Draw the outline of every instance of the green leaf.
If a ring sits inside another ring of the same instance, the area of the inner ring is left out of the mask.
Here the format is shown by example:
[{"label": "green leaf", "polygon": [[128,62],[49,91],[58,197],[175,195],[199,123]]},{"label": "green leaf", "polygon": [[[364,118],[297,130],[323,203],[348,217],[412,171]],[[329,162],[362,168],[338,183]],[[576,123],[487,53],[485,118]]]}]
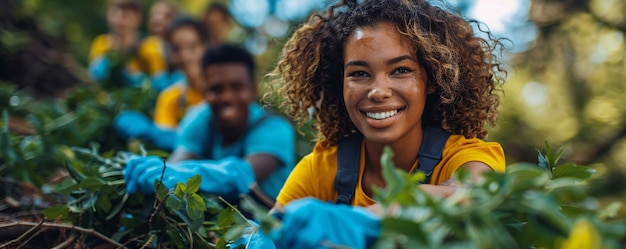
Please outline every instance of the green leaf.
[{"label": "green leaf", "polygon": [[556,167],[557,164],[565,150],[567,149],[568,145],[564,145],[564,147],[563,145],[552,159],[551,157],[551,165],[553,168],[552,167],[553,171],[555,166]]},{"label": "green leaf", "polygon": [[[199,231],[202,226],[204,222],[204,214],[203,212],[199,212],[196,214],[189,215],[190,219],[191,219],[190,222],[188,220],[189,227],[194,233]],[[193,216],[195,218],[190,218]]]},{"label": "green leaf", "polygon": [[471,175],[468,170],[464,168],[461,168],[455,172],[456,178],[461,183],[465,183],[470,181],[471,179]]},{"label": "green leaf", "polygon": [[[200,195],[193,193],[189,195],[188,195],[186,199],[187,207],[186,206],[187,210],[188,213],[192,212],[196,212],[203,213],[206,209],[206,207],[204,201]],[[195,219],[193,218],[197,218],[197,216],[192,217],[190,213],[190,218]]]},{"label": "green leaf", "polygon": [[102,179],[95,177],[89,177],[80,182],[80,187],[84,188],[90,191],[96,191],[98,190],[105,185],[105,183]]},{"label": "green leaf", "polygon": [[595,174],[596,170],[592,168],[585,166],[579,166],[573,163],[567,163],[558,166],[555,168],[552,175],[553,179],[564,177],[569,177],[576,178],[581,180],[585,180],[589,178]]},{"label": "green leaf", "polygon": [[79,182],[87,178],[87,176],[77,170],[74,165],[69,162],[66,162],[66,168],[70,174],[71,177],[77,181],[79,181]]},{"label": "green leaf", "polygon": [[[234,225],[236,226],[232,226],[222,237],[224,240],[231,241],[235,241],[240,238],[243,234],[246,227],[247,226],[239,225]],[[259,231],[253,231],[256,232],[261,232]]]},{"label": "green leaf", "polygon": [[174,190],[174,195],[178,196],[179,198],[183,198],[185,195],[187,187],[183,184],[180,182],[178,182]]},{"label": "green leaf", "polygon": [[586,196],[586,185],[580,184],[579,180],[575,178],[565,177],[552,180],[546,187],[547,192],[552,194],[556,197],[559,202],[567,202],[574,201],[576,202],[584,200]]},{"label": "green leaf", "polygon": [[524,163],[517,163],[519,164],[510,165],[507,169],[506,175],[512,180],[512,185],[511,187],[513,191],[520,191],[538,188],[546,184],[549,180],[548,171],[538,167]]},{"label": "green leaf", "polygon": [[234,223],[236,215],[236,213],[233,209],[229,208],[225,208],[219,213],[217,222],[217,226],[221,228],[224,228],[229,226]]},{"label": "green leaf", "polygon": [[66,205],[56,205],[45,209],[43,212],[44,216],[49,220],[56,220],[60,218],[64,219],[68,218],[70,211],[68,206]]},{"label": "green leaf", "polygon": [[546,158],[552,158],[552,151],[551,147],[547,141],[544,141],[544,143],[546,150]]},{"label": "green leaf", "polygon": [[187,180],[186,185],[187,189],[186,189],[185,193],[195,193],[199,190],[202,179],[200,175],[194,175],[194,176]]},{"label": "green leaf", "polygon": [[[215,248],[218,249],[229,249],[228,245],[227,247],[227,242],[224,238],[224,240],[220,239],[217,243]],[[238,248],[240,247],[236,248],[234,249],[240,249]]]},{"label": "green leaf", "polygon": [[175,195],[171,195],[167,198],[166,203],[166,207],[167,207],[174,210],[179,210],[182,206],[182,202],[180,198],[177,198],[179,197]]},{"label": "green leaf", "polygon": [[[403,171],[396,168],[393,159],[394,153],[389,146],[385,146],[383,150],[383,154],[381,156],[381,164],[383,176],[386,184],[385,190],[379,191],[379,196],[377,196],[380,200],[381,204],[386,205],[397,200],[397,196],[402,193],[406,193],[408,188],[415,185],[415,182],[409,182],[410,178],[407,173]],[[416,176],[417,179],[420,176]]]},{"label": "green leaf", "polygon": [[585,209],[580,207],[569,205],[561,205],[561,209],[565,215],[572,218],[581,216],[582,215],[588,213],[588,210]]},{"label": "green leaf", "polygon": [[74,180],[73,179],[71,180],[67,180],[60,183],[55,186],[54,187],[54,192],[61,193],[61,194],[70,195],[71,192],[80,188],[79,184]]}]

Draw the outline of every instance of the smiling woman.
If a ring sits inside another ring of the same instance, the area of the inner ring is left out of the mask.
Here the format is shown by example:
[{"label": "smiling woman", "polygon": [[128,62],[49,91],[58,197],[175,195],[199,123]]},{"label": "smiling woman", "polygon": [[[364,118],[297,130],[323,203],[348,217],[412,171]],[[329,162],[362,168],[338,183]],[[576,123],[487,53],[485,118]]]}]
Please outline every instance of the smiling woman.
[{"label": "smiling woman", "polygon": [[[285,211],[282,229],[289,247],[306,248],[311,239],[292,235],[298,229],[309,229],[326,222],[336,214],[337,231],[305,236],[337,239],[329,242],[354,248],[363,248],[368,236],[375,234],[376,222],[372,222],[372,213],[362,213],[363,209],[347,209],[327,207],[328,203],[321,204],[306,197],[359,207],[374,211],[380,210],[372,192],[377,187],[384,188],[388,183],[383,180],[381,159],[384,147],[390,147],[395,155],[393,162],[396,167],[407,172],[424,171],[429,179],[419,186],[427,194],[446,198],[464,185],[455,179],[455,172],[466,169],[472,181],[478,181],[486,171],[505,171],[504,153],[499,143],[480,140],[487,135],[486,126],[495,124],[498,113],[499,98],[496,89],[504,72],[494,50],[501,44],[496,40],[487,40],[476,35],[472,26],[461,17],[422,0],[367,0],[362,1],[342,1],[322,14],[312,16],[304,26],[297,30],[284,47],[282,57],[272,74],[279,93],[286,98],[285,106],[288,114],[302,125],[309,120],[309,112],[312,107],[320,138],[313,151],[297,164],[278,196],[274,212]],[[317,216],[306,211],[314,208],[321,210]],[[352,234],[351,238],[334,237],[338,234]],[[357,227],[361,222],[367,223],[368,228]],[[300,216],[303,212],[308,214],[304,222]]]},{"label": "smiling woman", "polygon": [[[344,71],[344,100],[348,114],[357,129],[366,135],[369,141],[378,143],[389,144],[401,137],[414,140],[421,135],[421,121],[426,99],[427,85],[426,73],[405,39],[400,36],[392,23],[386,22],[375,25],[356,29],[353,35],[348,38],[344,51],[345,64]],[[372,51],[369,53],[362,53],[362,51]],[[374,49],[379,47],[387,49]]]}]

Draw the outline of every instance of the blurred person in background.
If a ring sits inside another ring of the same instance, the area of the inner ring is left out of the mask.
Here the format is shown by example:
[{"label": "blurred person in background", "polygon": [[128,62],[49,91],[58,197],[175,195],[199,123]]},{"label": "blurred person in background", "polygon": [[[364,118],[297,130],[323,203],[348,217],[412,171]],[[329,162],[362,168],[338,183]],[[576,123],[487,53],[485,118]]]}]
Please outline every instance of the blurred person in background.
[{"label": "blurred person in background", "polygon": [[210,41],[211,44],[217,44],[225,42],[228,40],[228,37],[232,28],[232,22],[230,13],[228,9],[223,5],[219,3],[212,3],[208,5],[203,15],[202,20],[203,24],[206,28],[208,33],[212,34],[212,37]]},{"label": "blurred person in background", "polygon": [[[163,176],[163,185],[168,188],[174,188],[178,182],[184,183],[194,175],[200,175],[202,179],[200,191],[221,196],[230,201],[236,201],[241,194],[250,194],[261,204],[271,207],[278,193],[293,168],[295,157],[295,132],[290,122],[281,117],[263,109],[256,101],[257,87],[254,78],[255,65],[251,54],[239,46],[227,44],[223,44],[210,48],[204,55],[202,61],[202,71],[206,86],[203,92],[206,103],[198,106],[189,112],[180,124],[176,149],[169,158]],[[164,165],[162,159],[155,156],[130,159],[124,170],[127,192],[132,193],[139,191],[146,193],[153,193],[155,180],[161,179]]]},{"label": "blurred person in background", "polygon": [[[89,56],[89,66],[88,71],[91,78],[99,83],[106,85],[129,86],[141,87],[146,81],[153,80],[152,76],[156,76],[155,82],[159,82],[160,73],[165,70],[165,60],[154,43],[146,43],[144,38],[138,30],[142,20],[142,8],[138,0],[109,0],[107,5],[106,16],[109,32],[98,36],[93,40]],[[159,84],[155,84],[156,90],[161,90]]]},{"label": "blurred person in background", "polygon": [[146,43],[155,43],[152,47],[159,48],[159,51],[154,51],[156,52],[165,59],[166,65],[165,75],[160,78],[161,81],[152,83],[155,89],[165,89],[171,85],[179,81],[184,80],[185,74],[172,63],[171,53],[171,49],[165,40],[165,33],[168,26],[180,11],[179,7],[173,1],[162,0],[154,3],[150,8],[148,20],[148,29],[151,35],[146,38]]},{"label": "blurred person in background", "polygon": [[[149,15],[147,24],[150,35],[145,40],[146,47],[152,49],[156,50],[151,52],[158,54],[164,59],[151,63],[154,68],[150,71],[154,71],[152,79],[152,86],[159,92],[165,89],[174,83],[183,80],[184,74],[175,68],[171,61],[170,49],[164,38],[165,33],[168,26],[175,16],[177,16],[180,10],[178,6],[174,2],[165,0],[154,2],[149,11]],[[165,63],[164,65],[160,65],[159,63]]]},{"label": "blurred person in background", "polygon": [[184,73],[184,77],[173,85],[161,92],[158,97],[154,113],[153,121],[142,113],[135,111],[126,111],[119,114],[115,121],[115,126],[119,134],[126,139],[144,139],[161,149],[171,152],[174,148],[176,140],[176,130],[181,120],[187,113],[190,108],[202,102],[203,98],[202,92],[206,85],[201,72],[201,57],[209,46],[209,37],[201,23],[189,17],[176,17],[163,33],[164,37],[171,49],[171,59],[173,66]]},{"label": "blurred person in background", "polygon": [[162,38],[165,36],[166,30],[168,26],[175,16],[177,16],[179,12],[179,8],[174,2],[168,1],[156,1],[151,7],[149,11],[148,28],[150,32],[153,36]]}]

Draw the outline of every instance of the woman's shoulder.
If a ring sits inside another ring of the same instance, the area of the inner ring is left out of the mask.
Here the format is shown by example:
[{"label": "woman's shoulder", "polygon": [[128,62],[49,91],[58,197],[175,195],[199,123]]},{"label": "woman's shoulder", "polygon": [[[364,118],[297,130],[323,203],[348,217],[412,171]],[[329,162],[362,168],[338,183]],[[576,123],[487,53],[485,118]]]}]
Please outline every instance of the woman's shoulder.
[{"label": "woman's shoulder", "polygon": [[477,138],[467,138],[462,135],[451,135],[442,154],[442,161],[455,162],[452,164],[459,165],[471,161],[477,161],[485,163],[497,171],[503,171],[506,165],[504,151],[499,142],[487,141]]}]

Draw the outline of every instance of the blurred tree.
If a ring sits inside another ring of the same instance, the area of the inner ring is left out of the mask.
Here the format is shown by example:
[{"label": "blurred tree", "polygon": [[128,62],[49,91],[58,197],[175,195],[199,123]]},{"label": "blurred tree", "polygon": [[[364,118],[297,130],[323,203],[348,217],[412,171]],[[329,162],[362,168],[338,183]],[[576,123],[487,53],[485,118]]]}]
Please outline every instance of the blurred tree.
[{"label": "blurred tree", "polygon": [[624,82],[626,70],[624,37],[626,33],[626,3],[620,0],[532,0],[528,17],[537,26],[537,37],[528,51],[511,56],[510,63],[515,70],[506,85],[499,128],[492,133],[492,137],[503,142],[509,162],[535,160],[532,148],[540,148],[545,141],[554,144],[572,143],[565,157],[570,161],[596,167],[600,172],[597,183],[604,192],[622,191],[626,189],[624,173],[626,169],[626,88]]}]

